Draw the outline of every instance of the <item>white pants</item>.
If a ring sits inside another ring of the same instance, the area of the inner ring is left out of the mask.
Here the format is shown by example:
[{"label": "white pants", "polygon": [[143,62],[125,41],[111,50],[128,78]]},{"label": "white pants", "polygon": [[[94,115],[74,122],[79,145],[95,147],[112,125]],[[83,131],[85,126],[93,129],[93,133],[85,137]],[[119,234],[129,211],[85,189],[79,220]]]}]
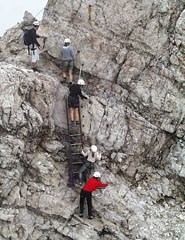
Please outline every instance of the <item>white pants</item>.
[{"label": "white pants", "polygon": [[36,45],[34,45],[34,49],[35,50],[31,50],[33,47],[32,45],[30,45],[30,49],[32,58],[32,63],[37,63],[35,62],[39,61],[39,53],[38,49]]}]

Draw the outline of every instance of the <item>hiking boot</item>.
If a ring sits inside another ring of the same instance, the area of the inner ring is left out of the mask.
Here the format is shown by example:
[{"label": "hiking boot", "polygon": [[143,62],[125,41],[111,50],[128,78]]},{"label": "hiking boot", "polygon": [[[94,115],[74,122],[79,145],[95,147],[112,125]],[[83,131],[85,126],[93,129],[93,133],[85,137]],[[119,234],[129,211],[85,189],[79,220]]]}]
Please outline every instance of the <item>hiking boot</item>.
[{"label": "hiking boot", "polygon": [[75,122],[76,121],[71,120],[71,126],[74,126]]},{"label": "hiking boot", "polygon": [[62,81],[61,79],[60,83],[66,83],[68,82],[64,80]]},{"label": "hiking boot", "polygon": [[94,218],[92,215],[88,217],[90,220]]},{"label": "hiking boot", "polygon": [[37,69],[39,68],[35,68],[37,67],[31,69],[35,72],[39,72],[41,71]]},{"label": "hiking boot", "polygon": [[67,83],[67,78],[65,77],[64,76],[63,80],[59,81],[62,83]]},{"label": "hiking boot", "polygon": [[76,121],[76,125],[80,125],[80,122],[78,121]]}]

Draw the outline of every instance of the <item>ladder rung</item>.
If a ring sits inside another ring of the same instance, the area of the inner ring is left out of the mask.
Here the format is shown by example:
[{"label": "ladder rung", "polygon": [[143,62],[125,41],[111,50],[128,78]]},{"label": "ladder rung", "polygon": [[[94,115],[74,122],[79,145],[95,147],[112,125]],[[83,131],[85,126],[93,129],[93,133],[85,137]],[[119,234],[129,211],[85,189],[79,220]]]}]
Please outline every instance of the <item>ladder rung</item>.
[{"label": "ladder rung", "polygon": [[72,137],[77,136],[81,136],[83,134],[75,134],[71,135],[68,136]]},{"label": "ladder rung", "polygon": [[76,143],[72,144],[69,145],[73,146],[78,146],[83,144],[81,143]]},{"label": "ladder rung", "polygon": [[84,161],[84,159],[83,155],[79,154],[81,155],[77,154],[76,155],[72,154],[74,155],[71,154],[66,157],[68,158],[66,159],[71,160],[71,158],[72,156],[72,160],[75,161]]},{"label": "ladder rung", "polygon": [[72,124],[74,125],[69,124],[69,128],[78,127],[80,127],[81,123],[80,121],[80,124],[75,124],[77,125]]},{"label": "ladder rung", "polygon": [[83,164],[83,162],[79,161],[77,162],[72,162],[73,165],[79,164]]},{"label": "ladder rung", "polygon": [[71,155],[81,155],[81,153],[71,153]]}]

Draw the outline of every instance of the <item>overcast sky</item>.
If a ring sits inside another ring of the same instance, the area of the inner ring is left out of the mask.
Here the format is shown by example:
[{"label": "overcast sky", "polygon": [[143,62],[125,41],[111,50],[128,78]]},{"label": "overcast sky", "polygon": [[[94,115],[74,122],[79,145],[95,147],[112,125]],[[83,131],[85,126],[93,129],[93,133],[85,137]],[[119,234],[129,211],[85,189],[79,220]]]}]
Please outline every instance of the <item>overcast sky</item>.
[{"label": "overcast sky", "polygon": [[[36,16],[39,12],[42,9],[46,6],[47,2],[47,0],[0,0],[0,36],[2,36],[8,28],[12,27],[23,20],[24,13],[26,10],[32,13],[33,16]],[[39,20],[42,18],[43,11],[36,17],[38,21]]]}]

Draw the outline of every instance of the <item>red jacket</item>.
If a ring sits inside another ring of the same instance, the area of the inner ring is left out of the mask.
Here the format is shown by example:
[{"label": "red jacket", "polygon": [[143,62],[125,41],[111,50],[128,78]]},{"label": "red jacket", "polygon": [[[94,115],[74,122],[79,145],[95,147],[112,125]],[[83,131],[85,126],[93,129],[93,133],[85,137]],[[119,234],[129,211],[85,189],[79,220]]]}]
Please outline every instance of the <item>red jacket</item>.
[{"label": "red jacket", "polygon": [[104,187],[108,186],[108,184],[104,184],[100,181],[93,177],[91,177],[85,184],[83,188],[83,190],[91,192],[95,190],[99,187]]}]

